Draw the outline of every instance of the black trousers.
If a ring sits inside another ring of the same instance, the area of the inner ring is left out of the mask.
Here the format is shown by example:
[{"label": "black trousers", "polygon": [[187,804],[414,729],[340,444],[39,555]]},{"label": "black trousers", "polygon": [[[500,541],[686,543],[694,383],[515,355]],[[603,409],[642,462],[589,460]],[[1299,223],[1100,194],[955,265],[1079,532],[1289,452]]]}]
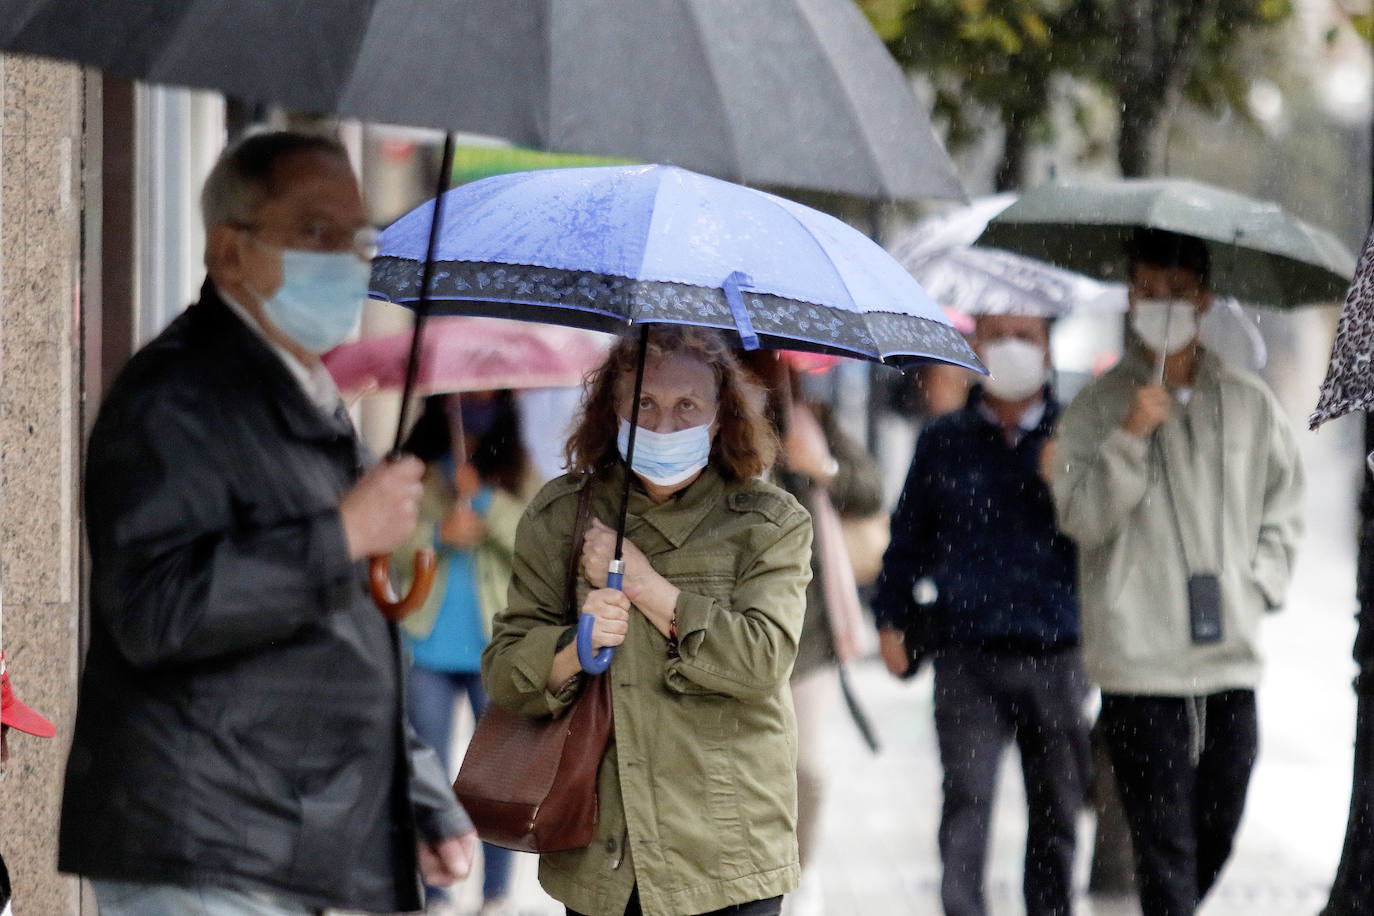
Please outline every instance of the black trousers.
[{"label": "black trousers", "polygon": [[935,659],[934,714],[943,772],[943,806],[938,838],[943,866],[941,897],[946,916],[983,916],[986,912],[984,878],[997,773],[1006,747],[1015,740],[1021,759],[1028,810],[1028,823],[1023,888],[1028,916],[1068,916],[1072,911],[1072,874],[1078,814],[1085,802],[1089,729],[1082,709],[1087,690],[1078,650],[1068,649],[1033,655],[985,652],[968,649],[943,649]]},{"label": "black trousers", "polygon": [[1252,690],[1229,690],[1197,698],[1103,694],[1100,722],[1102,734],[1110,753],[1134,847],[1137,880],[1143,916],[1190,916],[1213,885],[1232,850],[1258,748],[1258,728],[1255,695]]},{"label": "black trousers", "polygon": [[[770,898],[729,906],[698,915],[701,916],[778,916],[781,912],[783,896]],[[643,916],[636,887],[633,891],[624,912],[624,916]],[[567,916],[585,916],[581,913],[565,907]]]}]

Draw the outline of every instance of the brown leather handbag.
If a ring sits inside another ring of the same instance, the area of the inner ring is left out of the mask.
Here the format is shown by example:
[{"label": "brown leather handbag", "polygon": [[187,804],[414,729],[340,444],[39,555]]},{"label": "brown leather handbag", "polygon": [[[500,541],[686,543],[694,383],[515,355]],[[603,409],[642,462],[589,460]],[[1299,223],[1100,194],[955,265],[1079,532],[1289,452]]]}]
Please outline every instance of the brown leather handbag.
[{"label": "brown leather handbag", "polygon": [[[478,722],[453,788],[482,840],[514,850],[541,853],[586,847],[594,840],[597,820],[597,773],[613,728],[609,675],[588,677],[579,696],[565,714],[556,718],[518,717],[491,704]],[[586,483],[580,495],[565,580],[565,608],[570,621],[576,622],[576,579],[590,508],[591,482]]]}]

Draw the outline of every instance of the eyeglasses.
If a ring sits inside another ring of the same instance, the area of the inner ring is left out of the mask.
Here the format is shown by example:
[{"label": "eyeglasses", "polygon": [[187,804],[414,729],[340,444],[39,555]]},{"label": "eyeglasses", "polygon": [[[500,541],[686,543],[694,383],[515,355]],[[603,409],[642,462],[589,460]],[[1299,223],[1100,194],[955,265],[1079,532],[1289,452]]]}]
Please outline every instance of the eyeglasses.
[{"label": "eyeglasses", "polygon": [[338,252],[351,251],[363,260],[373,260],[379,251],[379,231],[372,226],[350,229],[320,220],[308,222],[303,228],[293,230],[243,221],[231,223],[236,227],[256,234],[264,231],[273,232],[292,240],[285,247],[299,248],[308,250]]}]

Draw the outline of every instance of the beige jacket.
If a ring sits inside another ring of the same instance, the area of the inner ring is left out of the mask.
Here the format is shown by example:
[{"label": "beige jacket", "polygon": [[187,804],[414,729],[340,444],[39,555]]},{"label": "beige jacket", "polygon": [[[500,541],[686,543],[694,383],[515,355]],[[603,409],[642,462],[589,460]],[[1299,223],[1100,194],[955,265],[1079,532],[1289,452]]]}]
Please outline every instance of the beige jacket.
[{"label": "beige jacket", "polygon": [[[614,735],[600,767],[598,837],[589,848],[541,856],[540,881],[549,894],[575,910],[596,916],[621,915],[636,883],[642,908],[650,916],[700,913],[788,892],[799,882],[796,830],[796,727],[788,682],[805,613],[811,551],[811,519],[790,494],[760,481],[728,483],[709,468],[676,498],[654,506],[642,492],[632,494],[626,535],[682,593],[676,608],[681,658],[668,659],[666,639],[640,614],[632,611],[629,632],[611,665]],[[581,676],[563,693],[551,695],[545,686],[558,636],[570,622],[563,610],[563,578],[581,479],[567,475],[548,484],[533,500],[520,524],[508,608],[496,618],[494,636],[483,657],[483,682],[493,702],[520,715],[562,714],[581,688]],[[622,479],[617,471],[610,480],[597,480],[591,511],[607,524],[615,524]],[[584,579],[579,585],[578,608],[589,589]]]},{"label": "beige jacket", "polygon": [[[1058,424],[1059,462],[1052,487],[1061,529],[1077,541],[1079,549],[1083,654],[1089,676],[1106,692],[1182,696],[1257,686],[1261,671],[1258,627],[1264,612],[1282,605],[1301,528],[1302,471],[1291,426],[1271,393],[1257,377],[1225,365],[1218,357],[1204,350],[1190,401],[1145,440],[1120,428],[1136,388],[1151,381],[1151,366],[1131,355],[1081,392]],[[1187,592],[1189,571],[1219,573],[1224,633],[1220,642],[1196,645],[1191,639]]]}]

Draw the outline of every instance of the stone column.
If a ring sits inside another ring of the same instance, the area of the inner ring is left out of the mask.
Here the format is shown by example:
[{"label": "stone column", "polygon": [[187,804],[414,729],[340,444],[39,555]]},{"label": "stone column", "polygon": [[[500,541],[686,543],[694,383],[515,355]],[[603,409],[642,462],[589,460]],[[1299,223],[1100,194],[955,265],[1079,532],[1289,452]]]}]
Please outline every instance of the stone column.
[{"label": "stone column", "polygon": [[0,845],[12,876],[17,913],[67,914],[81,912],[79,884],[56,873],[56,839],[63,769],[72,730],[80,641],[80,535],[79,531],[81,226],[83,217],[83,131],[85,81],[79,68],[26,58],[0,57],[0,340],[0,594],[3,600],[3,640],[18,695],[57,724],[57,737],[46,741],[11,731],[11,757],[0,792]]}]

